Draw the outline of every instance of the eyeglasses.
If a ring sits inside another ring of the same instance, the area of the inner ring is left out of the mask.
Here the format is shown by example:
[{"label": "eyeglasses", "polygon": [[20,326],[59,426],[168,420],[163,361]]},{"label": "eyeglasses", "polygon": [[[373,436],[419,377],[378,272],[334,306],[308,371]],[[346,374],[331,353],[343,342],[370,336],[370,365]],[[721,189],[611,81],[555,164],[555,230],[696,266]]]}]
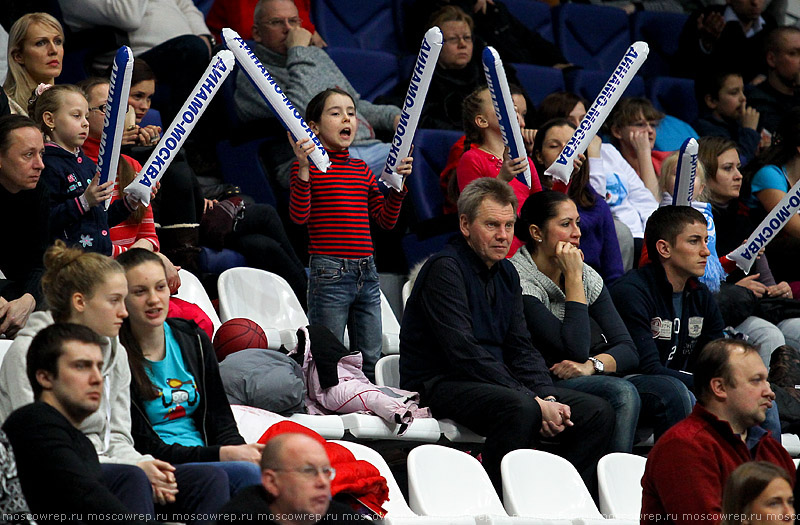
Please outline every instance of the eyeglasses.
[{"label": "eyeglasses", "polygon": [[292,17],[290,18],[273,18],[259,24],[259,25],[263,25],[268,26],[272,28],[277,28],[283,26],[287,24],[293,28],[300,27],[302,23],[302,19],[298,17]]},{"label": "eyeglasses", "polygon": [[471,43],[473,39],[471,35],[463,35],[461,36],[455,36],[444,38],[442,42],[452,45],[457,45],[462,39],[466,44]]},{"label": "eyeglasses", "polygon": [[105,111],[107,104],[105,103],[95,107],[91,107],[87,109],[90,111],[95,111],[95,110],[105,113]]},{"label": "eyeglasses", "polygon": [[328,480],[332,480],[335,478],[336,472],[335,468],[331,467],[320,467],[309,466],[301,468],[272,468],[269,470],[291,472],[295,472],[300,474],[307,478],[311,479],[315,478],[321,474],[324,479]]}]

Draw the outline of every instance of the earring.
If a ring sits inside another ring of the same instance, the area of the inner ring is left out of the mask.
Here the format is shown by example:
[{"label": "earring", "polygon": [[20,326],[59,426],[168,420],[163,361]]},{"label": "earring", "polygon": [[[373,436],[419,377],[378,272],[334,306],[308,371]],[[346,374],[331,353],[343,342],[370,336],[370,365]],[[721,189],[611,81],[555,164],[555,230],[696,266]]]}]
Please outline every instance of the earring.
[{"label": "earring", "polygon": [[540,243],[543,242],[543,239],[539,238],[537,238],[536,241]]}]

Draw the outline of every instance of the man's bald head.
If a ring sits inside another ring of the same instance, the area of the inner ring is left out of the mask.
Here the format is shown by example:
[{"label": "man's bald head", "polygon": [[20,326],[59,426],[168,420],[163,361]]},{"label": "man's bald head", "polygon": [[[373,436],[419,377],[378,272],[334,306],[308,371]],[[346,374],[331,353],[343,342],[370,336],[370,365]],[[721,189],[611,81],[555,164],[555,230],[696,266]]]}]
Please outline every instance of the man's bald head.
[{"label": "man's bald head", "polygon": [[288,525],[311,525],[320,520],[328,510],[331,495],[330,488],[332,473],[330,462],[324,447],[320,442],[307,435],[299,433],[288,433],[278,435],[267,442],[262,454],[262,484],[269,496],[270,510],[278,516],[293,516],[291,520],[284,522]]},{"label": "man's bald head", "polygon": [[298,9],[292,0],[259,0],[254,11],[254,18],[252,31],[254,40],[272,51],[283,55],[287,55],[287,48],[286,41],[289,31],[293,28],[301,26]]}]

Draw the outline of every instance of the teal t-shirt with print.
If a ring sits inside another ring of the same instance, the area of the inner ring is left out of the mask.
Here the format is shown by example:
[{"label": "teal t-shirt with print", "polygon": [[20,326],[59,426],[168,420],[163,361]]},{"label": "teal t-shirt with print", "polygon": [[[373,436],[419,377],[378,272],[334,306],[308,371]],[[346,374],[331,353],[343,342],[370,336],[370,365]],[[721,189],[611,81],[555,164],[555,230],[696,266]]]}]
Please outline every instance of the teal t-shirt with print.
[{"label": "teal t-shirt with print", "polygon": [[187,369],[178,344],[173,335],[170,327],[165,323],[166,354],[163,360],[155,362],[147,360],[146,373],[159,393],[157,398],[144,402],[145,412],[155,431],[164,442],[170,444],[180,444],[186,446],[204,446],[205,444],[191,416],[199,404],[200,396],[195,379]]}]

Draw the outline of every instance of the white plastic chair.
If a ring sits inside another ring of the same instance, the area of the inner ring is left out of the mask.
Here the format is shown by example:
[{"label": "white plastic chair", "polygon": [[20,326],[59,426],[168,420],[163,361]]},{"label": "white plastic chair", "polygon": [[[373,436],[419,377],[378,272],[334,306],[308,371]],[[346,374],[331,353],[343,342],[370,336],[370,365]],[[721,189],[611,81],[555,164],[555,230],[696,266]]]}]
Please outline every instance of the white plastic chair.
[{"label": "white plastic chair", "polygon": [[465,452],[437,445],[422,445],[412,450],[408,457],[409,504],[412,510],[418,514],[426,516],[453,517],[472,516],[477,524],[505,524],[538,523],[524,518],[514,518],[507,515],[497,494],[482,465],[474,458]]},{"label": "white plastic chair", "polygon": [[238,317],[250,319],[260,325],[267,333],[268,341],[276,338],[275,331],[281,331],[277,337],[289,349],[296,345],[295,331],[300,327],[308,325],[308,320],[299,301],[286,281],[280,276],[263,270],[246,267],[228,269],[220,275],[218,282],[220,317],[223,322]]},{"label": "white plastic chair", "polygon": [[645,470],[646,458],[637,455],[622,453],[610,453],[599,460],[597,469],[599,494],[599,507],[603,515],[613,518],[637,520],[640,516],[642,497],[642,491],[641,480]]},{"label": "white plastic chair", "polygon": [[412,290],[412,286],[411,281],[407,281],[403,286],[401,292],[404,309]]},{"label": "white plastic chair", "polygon": [[800,436],[795,434],[783,433],[781,437],[781,442],[782,444],[789,454],[789,455],[793,457],[800,456]]},{"label": "white plastic chair", "polygon": [[381,299],[381,306],[382,326],[383,338],[382,351],[384,355],[392,355],[399,354],[400,326],[396,316],[382,290],[380,293]]},{"label": "white plastic chair", "polygon": [[287,419],[284,416],[262,409],[255,407],[233,404],[231,408],[240,435],[245,439],[246,443],[256,443],[267,429],[273,424]]},{"label": "white plastic chair", "polygon": [[212,322],[214,334],[222,323],[209,297],[198,278],[188,270],[180,269],[178,273],[181,280],[181,285],[176,293],[176,297],[199,306],[208,316]]},{"label": "white plastic chair", "polygon": [[[385,386],[400,387],[399,363],[400,355],[383,356],[376,364],[376,384],[380,386]],[[449,419],[439,419],[438,422],[441,433],[451,442],[468,443],[481,443],[485,441],[485,438],[460,425]]]},{"label": "white plastic chair", "polygon": [[[438,420],[432,418],[418,418],[413,421],[403,436],[397,436],[398,425],[390,423],[375,415],[354,413],[341,415],[346,430],[356,439],[392,439],[433,443],[438,442],[441,436],[441,431]],[[381,386],[399,387],[399,355],[383,356],[376,364],[376,385]]]},{"label": "white plastic chair", "polygon": [[0,339],[0,366],[2,363],[2,361],[11,346],[13,342],[13,340],[7,339]]},{"label": "white plastic chair", "polygon": [[376,379],[375,383],[379,386],[384,386],[399,387],[400,385],[399,363],[400,357],[399,355],[390,355],[380,358],[376,364],[375,373]]},{"label": "white plastic chair", "polygon": [[296,413],[291,415],[288,419],[311,429],[315,431],[323,437],[327,439],[341,439],[345,432],[344,423],[340,416],[336,415],[316,415],[301,413]]},{"label": "white plastic chair", "polygon": [[797,470],[798,467],[800,467],[800,458],[793,458],[793,461]]},{"label": "white plastic chair", "polygon": [[389,500],[382,505],[387,514],[382,520],[385,525],[413,525],[417,523],[421,525],[475,525],[474,518],[465,516],[461,518],[442,518],[423,516],[419,516],[410,509],[388,465],[384,459],[377,451],[364,445],[347,441],[334,441],[352,452],[356,459],[367,461],[377,468],[381,475],[386,479],[389,491]]},{"label": "white plastic chair", "polygon": [[547,452],[528,449],[519,449],[506,454],[501,463],[501,470],[505,508],[511,516],[523,516],[546,520],[550,523],[578,524],[628,523],[620,520],[606,520],[600,513],[582,479],[573,465],[564,458]]},{"label": "white plastic chair", "polygon": [[313,430],[326,439],[338,439],[344,436],[344,429],[341,419],[334,415],[324,415],[294,414],[288,418],[259,408],[241,405],[230,405],[239,431],[247,443],[255,443],[271,425],[281,421],[290,420]]}]

